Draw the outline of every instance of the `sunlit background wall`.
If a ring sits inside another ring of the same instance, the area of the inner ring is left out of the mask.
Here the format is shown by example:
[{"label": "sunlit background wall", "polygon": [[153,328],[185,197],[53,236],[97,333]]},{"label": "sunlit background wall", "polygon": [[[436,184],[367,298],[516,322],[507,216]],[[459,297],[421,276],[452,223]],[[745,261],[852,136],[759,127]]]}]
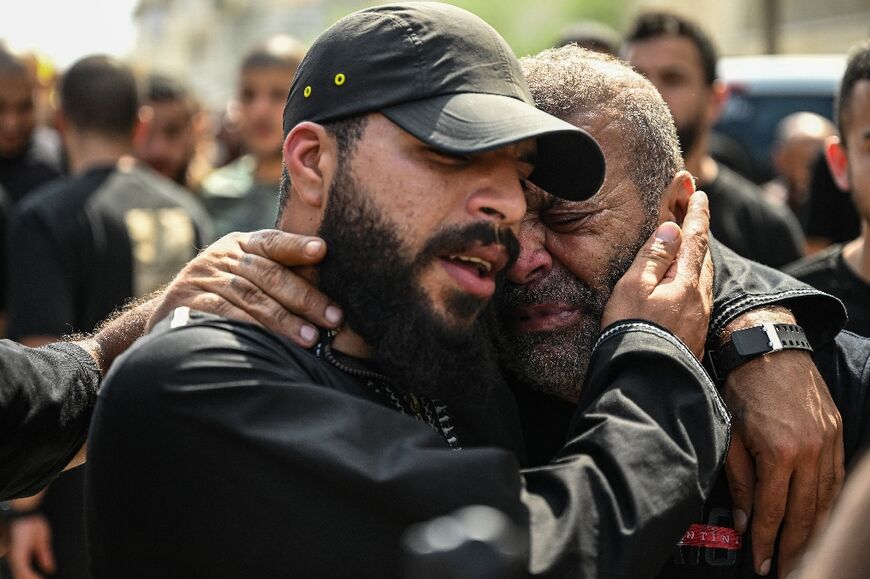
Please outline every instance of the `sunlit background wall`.
[{"label": "sunlit background wall", "polygon": [[[18,50],[36,50],[61,69],[88,52],[107,52],[126,57],[142,72],[158,71],[185,78],[209,106],[222,106],[232,91],[239,60],[250,47],[270,34],[289,33],[307,42],[343,14],[376,3],[356,0],[69,0],[1,0],[0,36]],[[564,26],[576,20],[600,20],[621,32],[636,12],[648,7],[667,7],[689,15],[700,21],[717,41],[722,55],[769,53],[839,53],[870,34],[870,2],[863,0],[726,0],[700,2],[691,0],[451,0],[486,19],[505,36],[520,56],[551,46]]]}]

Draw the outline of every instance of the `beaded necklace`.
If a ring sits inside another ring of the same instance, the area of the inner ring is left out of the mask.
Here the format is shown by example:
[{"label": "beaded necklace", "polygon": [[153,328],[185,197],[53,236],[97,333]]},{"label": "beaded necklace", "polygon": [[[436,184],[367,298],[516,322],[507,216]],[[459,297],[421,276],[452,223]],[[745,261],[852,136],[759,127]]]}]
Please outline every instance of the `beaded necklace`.
[{"label": "beaded necklace", "polygon": [[332,343],[339,330],[321,330],[321,338],[314,350],[314,354],[342,372],[360,379],[367,387],[391,407],[426,424],[442,437],[449,447],[455,450],[460,450],[461,446],[454,432],[453,420],[448,411],[447,405],[441,403],[436,399],[430,399],[407,391],[390,378],[372,370],[349,366],[336,358],[332,350]]}]

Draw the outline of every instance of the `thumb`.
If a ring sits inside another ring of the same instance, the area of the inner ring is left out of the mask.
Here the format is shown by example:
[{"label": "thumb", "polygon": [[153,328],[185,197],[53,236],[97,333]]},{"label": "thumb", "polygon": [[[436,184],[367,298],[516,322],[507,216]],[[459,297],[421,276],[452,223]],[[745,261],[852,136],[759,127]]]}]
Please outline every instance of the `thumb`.
[{"label": "thumb", "polygon": [[635,269],[639,274],[642,286],[651,290],[657,286],[666,276],[675,261],[682,242],[682,231],[676,223],[669,221],[660,224],[655,232],[647,241],[638,253],[630,269]]}]

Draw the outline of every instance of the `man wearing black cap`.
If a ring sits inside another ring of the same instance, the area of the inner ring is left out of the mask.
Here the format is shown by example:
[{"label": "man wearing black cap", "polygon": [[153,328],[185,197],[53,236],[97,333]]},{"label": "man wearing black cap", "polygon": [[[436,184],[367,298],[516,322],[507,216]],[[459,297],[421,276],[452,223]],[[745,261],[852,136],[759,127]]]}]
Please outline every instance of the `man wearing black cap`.
[{"label": "man wearing black cap", "polygon": [[[710,303],[703,194],[693,198],[684,226],[685,240],[676,275],[660,286],[680,244],[674,223],[665,223],[673,241],[656,231],[632,271],[644,295],[618,286],[603,319],[612,323],[596,347],[585,390],[591,396],[575,418],[573,436],[553,463],[530,472],[518,470],[515,410],[498,373],[487,309],[498,275],[517,254],[513,230],[526,210],[522,184],[529,180],[563,198],[582,199],[594,194],[603,179],[603,161],[596,143],[582,131],[535,109],[516,59],[499,35],[476,17],[449,5],[417,3],[373,8],[345,17],[316,40],[294,79],[285,111],[284,182],[278,228],[325,238],[330,255],[306,275],[344,306],[347,324],[342,331],[325,333],[312,353],[257,327],[179,309],[112,370],[100,395],[91,430],[88,473],[89,537],[97,577],[397,576],[400,535],[408,526],[476,503],[497,507],[530,535],[529,551],[521,556],[526,572],[548,576],[655,573],[644,557],[665,557],[708,491],[727,446],[729,422],[719,397],[690,350],[701,351]],[[628,318],[639,311],[678,331],[688,347],[661,326]],[[601,551],[624,554],[606,559],[616,567],[598,569]],[[701,292],[685,289],[700,277]]]}]

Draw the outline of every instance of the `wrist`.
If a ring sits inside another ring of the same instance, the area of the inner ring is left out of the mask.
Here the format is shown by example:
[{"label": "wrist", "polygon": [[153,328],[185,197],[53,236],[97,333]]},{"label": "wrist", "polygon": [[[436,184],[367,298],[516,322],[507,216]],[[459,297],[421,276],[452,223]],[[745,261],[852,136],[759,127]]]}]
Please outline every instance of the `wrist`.
[{"label": "wrist", "polygon": [[781,306],[771,305],[751,310],[744,313],[730,321],[716,336],[710,339],[709,346],[715,349],[720,348],[731,341],[731,335],[736,331],[759,326],[767,322],[778,324],[796,324],[797,321],[790,309]]},{"label": "wrist", "polygon": [[765,322],[759,325],[732,331],[728,340],[720,348],[708,351],[704,364],[713,379],[720,382],[724,382],[730,372],[750,361],[784,350],[801,350],[812,353],[812,348],[802,328],[798,324]]},{"label": "wrist", "polygon": [[10,522],[33,516],[42,516],[42,512],[39,503],[25,508],[19,508],[13,507],[10,503],[6,502],[7,503],[0,503],[0,515],[5,521]]}]

